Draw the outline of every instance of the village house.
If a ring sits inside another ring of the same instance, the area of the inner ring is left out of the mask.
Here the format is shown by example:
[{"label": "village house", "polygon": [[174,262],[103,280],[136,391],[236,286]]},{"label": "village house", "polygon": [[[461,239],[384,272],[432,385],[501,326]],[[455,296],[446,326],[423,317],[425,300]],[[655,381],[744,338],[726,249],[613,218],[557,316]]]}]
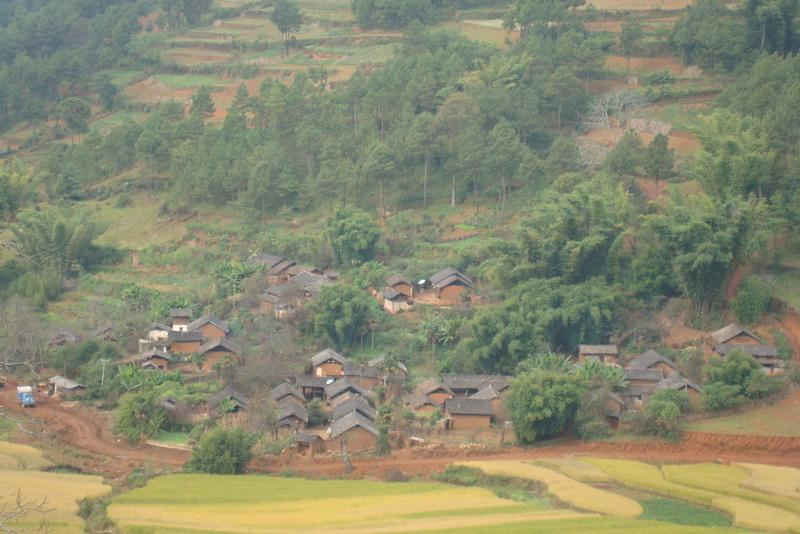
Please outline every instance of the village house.
[{"label": "village house", "polygon": [[412,303],[409,297],[401,293],[390,287],[386,287],[382,292],[383,303],[383,307],[385,311],[393,315],[406,311],[412,308]]},{"label": "village house", "polygon": [[311,374],[318,377],[339,377],[344,376],[345,365],[348,363],[345,357],[333,350],[328,348],[314,355],[310,360],[311,370]]},{"label": "village house", "polygon": [[386,287],[392,289],[397,293],[404,296],[408,299],[413,298],[415,295],[414,284],[404,276],[399,274],[395,274],[386,278],[385,283]]},{"label": "village house", "polygon": [[305,399],[301,391],[296,387],[288,383],[284,382],[272,389],[270,395],[273,401],[280,403],[283,400],[292,398],[301,403],[305,403]]},{"label": "village house", "polygon": [[629,385],[633,386],[648,387],[655,391],[657,383],[664,379],[664,372],[660,369],[648,369],[624,368],[624,374],[625,378]]},{"label": "village house", "polygon": [[239,345],[228,339],[223,338],[221,339],[214,339],[201,346],[198,351],[203,357],[202,369],[205,373],[214,371],[216,366],[226,358],[230,358],[233,362],[237,363],[241,361],[242,348]]},{"label": "village house", "polygon": [[230,387],[226,387],[208,398],[207,402],[208,406],[217,409],[224,403],[228,404],[226,410],[235,413],[246,409],[248,405],[248,399],[242,394]]},{"label": "village house", "polygon": [[509,386],[509,382],[507,377],[496,375],[442,375],[442,384],[452,392],[456,397],[468,397],[476,393],[487,385],[494,385],[497,390],[503,390]]},{"label": "village house", "polygon": [[481,399],[459,398],[446,399],[445,406],[445,412],[446,416],[449,420],[445,423],[445,427],[450,430],[479,430],[491,428],[492,408],[491,401]]},{"label": "village house", "polygon": [[166,351],[155,349],[150,349],[136,358],[137,363],[144,368],[154,369],[163,371],[168,369],[171,362],[173,361],[174,357]]},{"label": "village house", "polygon": [[325,451],[325,442],[319,435],[308,432],[299,431],[295,435],[296,451],[298,455],[305,456],[313,456],[321,454]]},{"label": "village house", "polygon": [[87,387],[74,381],[66,378],[60,375],[56,375],[48,380],[47,391],[50,396],[55,396],[78,395],[84,393]]},{"label": "village house", "polygon": [[325,286],[334,283],[318,270],[304,267],[302,271],[298,272],[285,280],[274,283],[264,291],[262,298],[262,311],[267,312],[271,310],[276,318],[287,319],[295,316],[297,311],[309,300],[316,298]]},{"label": "village house", "polygon": [[584,345],[579,345],[578,362],[582,364],[589,360],[594,359],[606,365],[619,365],[619,353],[617,345],[613,344],[603,345]]},{"label": "village house", "polygon": [[375,449],[377,445],[378,435],[379,434],[372,421],[356,411],[352,411],[342,417],[334,420],[330,428],[330,440],[345,440],[347,445],[348,452],[361,452]]},{"label": "village house", "polygon": [[654,350],[651,349],[635,357],[628,362],[627,368],[644,370],[657,369],[661,370],[665,377],[676,376],[680,374],[674,362]]},{"label": "village house", "polygon": [[278,284],[287,282],[292,277],[288,270],[297,264],[293,261],[286,258],[282,258],[276,264],[267,270],[267,283],[272,284]]},{"label": "village house", "polygon": [[192,314],[191,310],[185,309],[172,309],[170,312],[171,329],[175,331],[186,331],[191,321]]},{"label": "village house", "polygon": [[187,326],[187,330],[193,332],[198,331],[202,333],[205,340],[210,341],[225,338],[230,332],[229,327],[223,322],[214,316],[206,315],[192,322]]},{"label": "village house", "polygon": [[340,379],[325,387],[325,399],[332,406],[345,401],[349,398],[356,397],[371,397],[371,392],[353,383],[346,379]]},{"label": "village house", "polygon": [[771,345],[757,344],[731,344],[727,343],[716,346],[716,352],[725,357],[733,351],[740,351],[748,354],[758,360],[762,367],[762,372],[768,376],[775,376],[784,373],[785,363],[779,356],[777,348]]},{"label": "village house", "polygon": [[346,363],[344,367],[344,378],[366,389],[371,390],[380,385],[381,381],[379,370],[371,365],[365,365]]},{"label": "village house", "polygon": [[430,283],[434,291],[436,297],[448,303],[458,303],[461,299],[462,293],[470,290],[474,291],[475,287],[472,281],[464,275],[455,269],[448,267],[430,277]]},{"label": "village house", "polygon": [[469,397],[471,399],[486,400],[491,403],[493,420],[496,422],[505,422],[508,418],[508,412],[504,400],[505,394],[508,390],[508,385],[504,388],[499,389],[490,383],[484,386],[474,394]]},{"label": "village house", "polygon": [[296,430],[305,428],[308,422],[308,415],[305,407],[294,400],[290,399],[283,402],[279,405],[276,425],[278,429],[287,429]]},{"label": "village house", "polygon": [[746,329],[737,323],[732,323],[710,334],[715,350],[719,346],[726,344],[737,345],[758,345],[762,344],[761,339],[753,332]]},{"label": "village house", "polygon": [[672,376],[660,381],[657,385],[657,389],[669,389],[686,392],[689,397],[691,402],[695,404],[699,402],[699,398],[703,388],[699,385],[681,376]]},{"label": "village house", "polygon": [[454,396],[453,392],[433,378],[429,378],[418,385],[410,395],[406,397],[405,402],[412,410],[420,412],[432,412],[443,406],[446,400]]},{"label": "village house", "polygon": [[306,400],[311,400],[315,398],[321,399],[325,399],[325,387],[330,384],[334,383],[339,377],[322,377],[310,375],[299,375],[295,377],[295,385],[301,392]]},{"label": "village house", "polygon": [[374,409],[369,404],[365,398],[361,397],[352,397],[340,403],[333,408],[332,415],[332,419],[335,420],[345,416],[349,413],[354,411],[357,412],[371,421],[374,421],[377,415]]},{"label": "village house", "polygon": [[169,333],[170,351],[174,354],[191,354],[198,353],[205,340],[203,336],[202,332],[191,332],[183,330],[174,330]]}]

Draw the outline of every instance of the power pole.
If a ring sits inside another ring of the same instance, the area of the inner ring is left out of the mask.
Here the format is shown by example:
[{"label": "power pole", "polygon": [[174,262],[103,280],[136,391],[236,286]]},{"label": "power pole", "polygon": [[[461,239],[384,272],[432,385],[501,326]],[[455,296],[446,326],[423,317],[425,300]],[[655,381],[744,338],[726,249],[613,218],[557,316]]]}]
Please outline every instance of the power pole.
[{"label": "power pole", "polygon": [[101,359],[102,366],[101,381],[101,387],[103,387],[104,383],[105,371],[107,362],[110,360],[106,359]]}]

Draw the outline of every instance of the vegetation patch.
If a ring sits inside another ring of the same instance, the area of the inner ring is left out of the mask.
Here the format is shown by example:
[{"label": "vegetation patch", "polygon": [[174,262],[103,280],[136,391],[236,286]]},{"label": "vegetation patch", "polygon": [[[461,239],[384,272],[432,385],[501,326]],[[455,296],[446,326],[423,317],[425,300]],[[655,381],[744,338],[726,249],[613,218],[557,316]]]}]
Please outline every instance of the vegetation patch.
[{"label": "vegetation patch", "polygon": [[41,450],[29,446],[7,442],[0,441],[0,469],[7,470],[41,470],[53,465],[44,456]]},{"label": "vegetation patch", "polygon": [[692,525],[710,527],[725,527],[733,525],[729,517],[706,508],[690,505],[684,502],[665,498],[652,498],[639,501],[644,510],[641,519],[660,521],[683,525]]}]

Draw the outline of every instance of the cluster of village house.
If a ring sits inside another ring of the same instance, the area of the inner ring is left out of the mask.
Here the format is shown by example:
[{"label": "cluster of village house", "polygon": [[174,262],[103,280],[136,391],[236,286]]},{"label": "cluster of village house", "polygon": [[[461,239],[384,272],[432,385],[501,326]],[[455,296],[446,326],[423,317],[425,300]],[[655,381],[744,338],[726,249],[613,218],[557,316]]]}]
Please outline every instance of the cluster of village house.
[{"label": "cluster of village house", "polygon": [[[276,318],[283,319],[294,317],[299,309],[308,301],[318,296],[323,287],[337,282],[339,273],[301,265],[285,257],[271,254],[260,254],[247,259],[248,264],[262,266],[269,287],[263,292],[261,310],[266,313],[271,312]],[[374,290],[373,294],[379,301],[387,312],[394,314],[411,309],[418,298],[427,304],[450,305],[459,303],[464,297],[475,290],[475,286],[470,279],[455,269],[448,267],[435,274],[428,279],[415,283],[398,273],[387,278],[383,290]]]}]

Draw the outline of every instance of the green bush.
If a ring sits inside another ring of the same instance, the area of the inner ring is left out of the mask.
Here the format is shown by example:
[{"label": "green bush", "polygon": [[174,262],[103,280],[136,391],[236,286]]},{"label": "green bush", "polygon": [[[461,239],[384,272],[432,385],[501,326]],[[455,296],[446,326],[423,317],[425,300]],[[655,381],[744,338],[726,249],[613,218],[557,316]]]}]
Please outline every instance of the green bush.
[{"label": "green bush", "polygon": [[463,486],[475,486],[479,481],[482,473],[476,469],[464,466],[456,466],[452,465],[447,467],[447,469],[436,477],[442,482]]},{"label": "green bush", "polygon": [[251,449],[255,442],[254,438],[246,433],[242,429],[236,428],[231,430],[221,429],[214,430],[203,437],[193,451],[192,456],[186,467],[189,472],[197,472],[215,474],[238,474],[243,473],[252,456]]},{"label": "green bush", "polygon": [[769,397],[778,393],[786,386],[786,379],[780,376],[770,377],[762,373],[752,377],[745,390],[746,397],[757,399]]},{"label": "green bush", "polygon": [[738,319],[743,323],[750,324],[757,322],[767,309],[770,302],[769,286],[761,280],[757,278],[750,277],[742,283],[738,294],[731,302],[731,306]]},{"label": "green bush", "polygon": [[561,432],[574,417],[583,391],[582,382],[576,376],[539,369],[534,369],[518,376],[513,382],[508,399],[509,412],[517,438],[523,444],[533,443],[537,438],[553,436]]},{"label": "green bush", "polygon": [[708,410],[717,411],[732,408],[741,404],[745,400],[740,394],[741,388],[735,385],[731,385],[722,383],[715,383],[713,384],[708,384],[704,387],[702,395],[703,404]]}]

